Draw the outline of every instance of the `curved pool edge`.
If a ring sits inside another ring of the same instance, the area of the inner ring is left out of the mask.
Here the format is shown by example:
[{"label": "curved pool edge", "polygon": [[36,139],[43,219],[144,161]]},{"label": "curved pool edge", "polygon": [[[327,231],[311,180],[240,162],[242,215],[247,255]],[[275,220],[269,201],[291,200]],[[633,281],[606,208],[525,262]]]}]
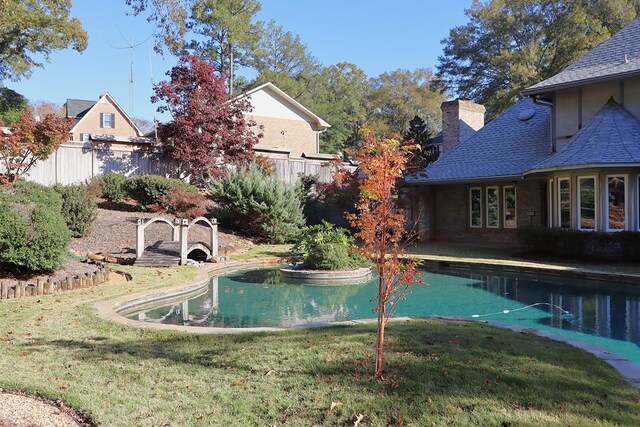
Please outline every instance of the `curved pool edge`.
[{"label": "curved pool edge", "polygon": [[[359,325],[376,323],[377,319],[362,319],[334,322],[325,322],[311,323],[286,327],[263,327],[241,328],[209,327],[174,325],[151,323],[128,319],[119,313],[127,308],[151,302],[160,299],[175,297],[193,292],[207,285],[212,274],[222,274],[245,269],[272,266],[279,264],[281,260],[274,258],[261,258],[256,260],[246,261],[228,261],[219,263],[211,267],[198,270],[197,277],[187,284],[183,284],[160,290],[154,289],[118,297],[114,299],[94,302],[93,306],[101,318],[121,324],[134,327],[161,330],[168,330],[211,335],[254,333],[259,332],[274,332],[324,327]],[[628,383],[636,389],[640,389],[640,365],[602,347],[542,330],[498,322],[469,319],[460,317],[424,316],[422,317],[400,317],[389,319],[393,322],[416,320],[439,320],[455,322],[468,322],[481,323],[497,328],[510,330],[517,333],[525,333],[561,342],[590,353],[612,366]]]}]

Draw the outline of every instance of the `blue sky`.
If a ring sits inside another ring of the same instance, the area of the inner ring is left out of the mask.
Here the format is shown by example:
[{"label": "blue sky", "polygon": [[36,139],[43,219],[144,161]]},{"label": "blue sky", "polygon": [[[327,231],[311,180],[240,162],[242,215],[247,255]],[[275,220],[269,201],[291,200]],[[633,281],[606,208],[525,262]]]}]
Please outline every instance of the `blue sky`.
[{"label": "blue sky", "polygon": [[[427,1],[423,0],[324,0],[317,2],[302,0],[263,0],[259,19],[267,21],[273,19],[287,30],[299,35],[312,53],[326,66],[340,62],[353,62],[370,77],[401,68],[435,67],[442,50],[440,40],[447,36],[450,28],[465,23],[464,9],[470,7],[472,0]],[[176,64],[176,58],[169,56],[162,57],[149,50],[147,41],[155,30],[142,16],[127,16],[127,8],[124,0],[113,0],[99,5],[93,0],[73,0],[72,16],[79,18],[89,35],[89,47],[81,54],[69,49],[53,53],[43,69],[36,69],[30,78],[18,82],[4,81],[4,85],[22,94],[31,101],[44,100],[61,104],[68,98],[97,99],[101,93],[109,92],[131,116],[152,120],[155,108],[149,99],[152,94],[152,83],[167,79],[164,73]],[[130,92],[129,76],[132,63],[134,83]],[[137,46],[132,50],[127,48],[130,42]],[[250,77],[250,72],[239,72]]]}]

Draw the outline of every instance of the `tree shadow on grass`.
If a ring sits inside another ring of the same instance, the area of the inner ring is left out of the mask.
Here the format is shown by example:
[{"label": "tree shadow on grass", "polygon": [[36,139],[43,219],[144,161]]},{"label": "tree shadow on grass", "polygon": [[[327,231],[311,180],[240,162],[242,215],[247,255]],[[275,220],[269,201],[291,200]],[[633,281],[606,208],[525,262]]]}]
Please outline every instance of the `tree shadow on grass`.
[{"label": "tree shadow on grass", "polygon": [[300,383],[312,382],[377,401],[376,412],[393,411],[408,415],[413,421],[442,411],[457,420],[473,417],[474,411],[494,411],[504,425],[518,424],[509,414],[517,412],[540,412],[561,420],[567,415],[622,425],[640,425],[640,406],[637,392],[622,386],[624,382],[613,369],[608,369],[591,355],[559,343],[476,324],[460,324],[430,321],[417,321],[404,324],[395,323],[388,326],[384,381],[373,377],[373,347],[375,340],[375,325],[324,328],[271,334],[267,333],[217,336],[165,332],[151,333],[146,331],[142,336],[118,340],[103,336],[81,340],[35,340],[32,345],[34,349],[61,348],[74,353],[75,360],[91,363],[113,359],[136,366],[140,361],[161,360],[164,366],[196,365],[206,369],[234,369],[249,376],[258,373],[256,381],[263,381],[264,366],[272,366],[282,373],[283,387],[299,387]]}]

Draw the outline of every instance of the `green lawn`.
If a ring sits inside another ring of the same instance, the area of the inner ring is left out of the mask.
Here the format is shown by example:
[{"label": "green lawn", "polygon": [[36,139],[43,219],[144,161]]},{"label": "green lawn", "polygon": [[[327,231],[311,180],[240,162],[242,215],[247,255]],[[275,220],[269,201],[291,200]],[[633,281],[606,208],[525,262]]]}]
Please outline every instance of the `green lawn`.
[{"label": "green lawn", "polygon": [[90,302],[149,288],[175,284],[195,276],[193,267],[158,270],[129,267],[134,280],[125,284],[109,285],[51,296],[0,301],[0,337],[0,388],[17,389],[63,400],[105,426],[287,425],[292,426],[331,425],[376,425],[446,425],[508,426],[525,425],[640,425],[640,392],[628,386],[612,368],[587,353],[555,342],[477,324],[416,321],[390,324],[386,356],[387,380],[372,379],[375,326],[342,327],[295,331],[283,333],[209,336],[131,328],[99,319]]}]

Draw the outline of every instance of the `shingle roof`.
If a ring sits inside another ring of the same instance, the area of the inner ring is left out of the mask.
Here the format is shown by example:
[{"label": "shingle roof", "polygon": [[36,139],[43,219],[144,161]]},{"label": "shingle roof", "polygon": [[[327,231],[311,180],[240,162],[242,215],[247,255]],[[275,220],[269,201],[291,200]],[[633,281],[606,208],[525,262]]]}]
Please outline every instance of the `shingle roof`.
[{"label": "shingle roof", "polygon": [[[522,172],[536,165],[550,155],[550,107],[536,103],[528,97],[521,100],[485,126],[468,139],[457,146],[428,167],[425,172],[419,172],[406,177],[406,182],[411,183],[430,183],[452,181],[468,181],[482,179],[520,177]],[[527,113],[535,113],[527,120],[522,120],[518,117]]]},{"label": "shingle roof", "polygon": [[640,74],[640,17],[626,27],[588,52],[556,75],[524,90],[521,94],[526,95],[537,94],[558,89],[596,81]]},{"label": "shingle roof", "polygon": [[66,104],[67,117],[75,119],[76,124],[97,102],[97,101],[73,99],[67,99]]},{"label": "shingle roof", "polygon": [[540,172],[549,169],[563,168],[568,169],[593,165],[601,166],[626,164],[640,162],[640,122],[636,119],[619,104],[612,97],[599,112],[594,116],[590,122],[579,131],[560,148],[559,151],[526,173]]}]

